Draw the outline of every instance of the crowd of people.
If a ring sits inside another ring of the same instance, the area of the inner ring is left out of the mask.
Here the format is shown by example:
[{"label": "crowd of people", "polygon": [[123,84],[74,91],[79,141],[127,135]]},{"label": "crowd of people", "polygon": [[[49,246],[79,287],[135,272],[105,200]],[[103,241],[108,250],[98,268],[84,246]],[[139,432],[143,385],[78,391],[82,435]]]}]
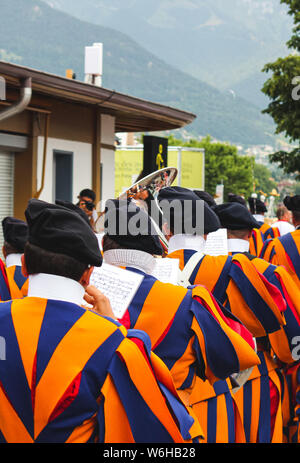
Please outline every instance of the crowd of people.
[{"label": "crowd of people", "polygon": [[[266,205],[256,197],[247,199],[231,193],[224,204],[218,205],[207,192],[169,186],[161,189],[157,197],[167,249],[163,245],[151,218],[135,199],[108,201],[103,217],[104,229],[101,245],[97,236],[94,192],[88,189],[81,191],[77,205],[64,201],[46,202],[31,198],[25,211],[25,221],[7,216],[2,222],[4,244],[0,261],[0,338],[5,348],[0,355],[0,442],[17,443],[227,443],[295,443],[300,441],[300,196],[286,197],[277,212],[277,221],[271,224],[265,220]],[[117,318],[108,298],[90,283],[95,267],[101,267],[103,262],[137,274],[142,279],[122,318]],[[163,282],[152,275],[157,259],[178,259],[178,283]],[[205,253],[206,236],[222,228],[227,230],[228,254],[213,256]],[[202,222],[195,216],[200,203],[203,209]],[[136,234],[128,224],[136,220],[138,225]],[[112,215],[118,227],[107,227]],[[189,220],[190,229],[183,223],[179,234],[177,224]],[[167,208],[176,201],[180,208]]]}]

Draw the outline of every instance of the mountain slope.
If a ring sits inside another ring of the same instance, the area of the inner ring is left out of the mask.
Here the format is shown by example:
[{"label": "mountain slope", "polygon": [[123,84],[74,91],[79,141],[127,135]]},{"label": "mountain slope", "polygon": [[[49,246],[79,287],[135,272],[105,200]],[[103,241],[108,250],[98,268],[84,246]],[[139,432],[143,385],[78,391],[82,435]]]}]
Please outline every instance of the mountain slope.
[{"label": "mountain slope", "polygon": [[[265,63],[273,60],[286,53],[286,43],[291,32],[292,20],[287,14],[287,6],[280,4],[280,0],[126,0],[72,0],[44,0],[50,4],[80,18],[94,23],[112,27],[127,34],[144,47],[168,63],[220,89],[233,89],[251,101],[261,102],[260,88],[254,83],[261,80],[261,70]],[[247,88],[243,83],[248,81]]]},{"label": "mountain slope", "polygon": [[147,51],[125,35],[112,29],[87,23],[51,8],[39,0],[0,0],[0,16],[6,18],[0,29],[0,58],[20,64],[63,75],[67,68],[72,68],[76,73],[78,79],[83,79],[84,47],[95,42],[104,42],[104,67],[103,86],[139,97],[193,112],[197,115],[197,120],[187,128],[194,136],[210,134],[218,139],[235,143],[252,144],[272,143],[273,124],[268,116],[263,116],[255,106],[239,98],[234,98],[230,93],[223,93],[208,85],[170,66]]}]

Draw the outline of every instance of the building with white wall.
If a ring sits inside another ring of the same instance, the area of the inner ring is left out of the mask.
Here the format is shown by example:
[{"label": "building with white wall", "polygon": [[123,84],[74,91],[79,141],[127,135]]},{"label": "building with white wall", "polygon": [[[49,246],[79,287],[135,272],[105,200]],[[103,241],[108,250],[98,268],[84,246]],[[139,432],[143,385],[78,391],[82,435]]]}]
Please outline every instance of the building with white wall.
[{"label": "building with white wall", "polygon": [[35,197],[50,202],[60,199],[76,202],[78,193],[84,188],[91,188],[96,192],[97,202],[113,197],[115,193],[115,134],[120,132],[137,133],[176,129],[192,122],[196,116],[188,112],[133,97],[87,83],[0,61],[0,77],[5,86],[0,103],[0,221],[7,215],[23,218],[28,199]]}]

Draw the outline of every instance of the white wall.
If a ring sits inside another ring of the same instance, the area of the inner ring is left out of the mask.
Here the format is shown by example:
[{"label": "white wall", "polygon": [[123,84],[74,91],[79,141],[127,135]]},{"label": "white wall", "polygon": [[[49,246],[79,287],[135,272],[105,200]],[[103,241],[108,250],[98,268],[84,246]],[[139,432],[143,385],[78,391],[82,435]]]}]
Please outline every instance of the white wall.
[{"label": "white wall", "polygon": [[115,194],[115,152],[111,150],[101,148],[101,153],[102,175],[102,203],[105,203],[106,200],[114,198]]},{"label": "white wall", "polygon": [[[77,197],[80,191],[85,188],[92,188],[92,144],[84,143],[76,141],[48,138],[46,166],[44,187],[39,199],[49,202],[54,202],[54,167],[53,162],[54,158],[53,151],[57,150],[73,152],[73,202],[77,203]],[[115,190],[115,150],[101,147],[102,179],[102,205],[107,199],[114,198]],[[101,115],[101,144],[114,146],[115,140],[115,118],[108,115]],[[38,139],[38,154],[37,177],[37,190],[40,190],[42,179],[42,166],[43,160],[44,138],[40,136]]]},{"label": "white wall", "polygon": [[[48,138],[47,149],[47,154],[44,187],[39,199],[49,202],[54,202],[54,180],[53,176],[54,170],[53,161],[54,157],[53,150],[59,150],[73,153],[73,202],[77,203],[77,197],[80,191],[85,188],[92,188],[92,146],[91,144],[74,141]],[[37,175],[37,190],[40,190],[42,179],[42,168],[44,144],[44,137],[38,137],[38,152]]]},{"label": "white wall", "polygon": [[[101,148],[102,179],[102,199],[101,203],[102,209],[106,200],[114,198],[115,192],[115,151],[112,149]],[[101,115],[101,143],[114,146],[115,140],[115,118],[111,116],[107,115]]]}]

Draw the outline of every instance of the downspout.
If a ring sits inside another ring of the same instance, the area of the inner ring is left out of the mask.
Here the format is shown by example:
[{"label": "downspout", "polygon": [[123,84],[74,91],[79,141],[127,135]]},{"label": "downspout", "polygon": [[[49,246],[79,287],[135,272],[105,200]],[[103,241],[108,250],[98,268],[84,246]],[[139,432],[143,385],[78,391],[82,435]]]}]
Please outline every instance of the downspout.
[{"label": "downspout", "polygon": [[50,114],[46,114],[45,116],[45,120],[44,139],[43,160],[42,167],[42,175],[41,186],[34,196],[35,200],[39,198],[44,188],[45,180],[46,163],[47,151],[47,147],[49,131],[50,118]]},{"label": "downspout", "polygon": [[30,78],[25,78],[22,82],[21,93],[21,97],[19,102],[15,103],[9,107],[0,112],[0,122],[22,112],[29,104],[31,100],[32,94],[32,79]]}]

